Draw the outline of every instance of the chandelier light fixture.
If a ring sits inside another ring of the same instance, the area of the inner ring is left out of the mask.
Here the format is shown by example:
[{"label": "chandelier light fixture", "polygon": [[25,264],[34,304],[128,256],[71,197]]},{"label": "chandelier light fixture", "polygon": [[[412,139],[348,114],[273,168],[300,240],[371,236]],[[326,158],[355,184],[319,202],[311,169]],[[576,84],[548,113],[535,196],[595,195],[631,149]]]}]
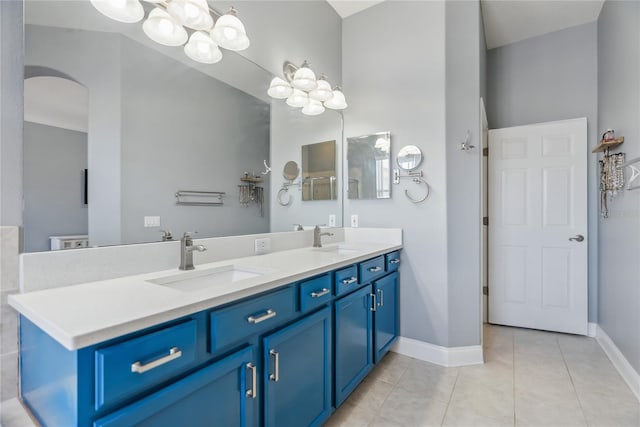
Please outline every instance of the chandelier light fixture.
[{"label": "chandelier light fixture", "polygon": [[333,89],[326,76],[321,75],[317,79],[315,73],[309,66],[308,62],[304,61],[299,67],[289,62],[285,62],[283,69],[284,79],[279,77],[274,77],[271,81],[270,86],[267,92],[269,96],[275,99],[286,99],[287,105],[296,108],[302,108],[302,113],[311,116],[322,114],[326,108],[337,110],[342,110],[347,108],[346,100],[341,88],[337,86]]},{"label": "chandelier light fixture", "polygon": [[[184,52],[192,60],[200,63],[211,64],[218,62],[223,58],[220,48],[235,51],[240,51],[249,47],[250,42],[243,24],[237,16],[237,12],[233,7],[225,14],[221,14],[210,8],[206,0],[143,0],[155,5],[142,25],[144,33],[152,40],[160,44],[168,46],[184,46]],[[140,0],[90,0],[93,6],[102,14],[117,21],[125,23],[134,23],[139,22],[145,17],[145,11]],[[217,17],[215,24],[212,14]]]}]

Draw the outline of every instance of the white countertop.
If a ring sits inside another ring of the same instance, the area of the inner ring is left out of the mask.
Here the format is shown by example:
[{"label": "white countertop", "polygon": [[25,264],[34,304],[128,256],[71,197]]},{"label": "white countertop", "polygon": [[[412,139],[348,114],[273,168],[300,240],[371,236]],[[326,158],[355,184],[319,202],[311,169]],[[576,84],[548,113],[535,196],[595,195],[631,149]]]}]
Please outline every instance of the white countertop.
[{"label": "white countertop", "polygon": [[214,286],[198,291],[186,292],[166,286],[153,284],[148,281],[185,272],[175,269],[20,294],[9,295],[9,304],[24,316],[69,350],[75,350],[158,324],[247,297],[386,253],[402,248],[402,244],[387,242],[358,242],[348,244],[349,248],[356,249],[348,254],[317,250],[308,247],[197,265],[195,271],[232,265],[269,271],[262,275],[228,284]]}]

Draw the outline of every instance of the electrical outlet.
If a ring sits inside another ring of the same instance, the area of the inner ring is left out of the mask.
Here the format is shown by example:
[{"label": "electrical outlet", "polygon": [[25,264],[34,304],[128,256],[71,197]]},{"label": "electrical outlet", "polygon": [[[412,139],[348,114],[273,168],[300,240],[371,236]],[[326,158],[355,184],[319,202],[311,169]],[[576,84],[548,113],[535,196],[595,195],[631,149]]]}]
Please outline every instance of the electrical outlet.
[{"label": "electrical outlet", "polygon": [[261,254],[266,253],[270,251],[270,238],[265,238],[261,239],[255,239],[255,253],[257,254]]},{"label": "electrical outlet", "polygon": [[330,214],[329,217],[328,226],[331,227],[335,227],[336,225],[336,215],[334,214]]},{"label": "electrical outlet", "polygon": [[145,216],[144,219],[144,227],[160,227],[160,216]]},{"label": "electrical outlet", "polygon": [[352,214],[351,217],[351,227],[356,228],[359,226],[359,222],[358,215],[356,214]]}]

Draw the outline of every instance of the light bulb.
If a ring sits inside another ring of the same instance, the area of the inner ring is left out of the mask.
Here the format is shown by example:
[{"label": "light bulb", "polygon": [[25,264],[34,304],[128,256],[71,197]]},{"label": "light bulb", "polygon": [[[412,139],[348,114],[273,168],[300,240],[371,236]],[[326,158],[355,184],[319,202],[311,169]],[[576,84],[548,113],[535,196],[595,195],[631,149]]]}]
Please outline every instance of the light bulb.
[{"label": "light bulb", "polygon": [[301,90],[308,91],[315,89],[317,85],[315,73],[309,68],[307,61],[305,61],[300,68],[298,68],[294,74],[293,79],[291,83],[294,87]]},{"label": "light bulb", "polygon": [[292,94],[293,90],[290,84],[284,80],[278,77],[274,77],[271,82],[267,94],[273,98],[280,99],[284,99],[288,97]]},{"label": "light bulb", "polygon": [[321,78],[317,80],[317,87],[309,92],[309,97],[312,99],[323,102],[329,100],[333,95],[330,83],[326,79],[323,75]]},{"label": "light bulb", "polygon": [[302,113],[306,115],[313,116],[322,114],[325,110],[325,109],[321,102],[313,99],[310,99],[307,105],[303,106]]},{"label": "light bulb", "polygon": [[144,10],[141,4],[138,0],[91,0],[91,4],[101,13],[106,16],[117,21],[127,23],[133,23],[138,22],[144,18]]},{"label": "light bulb", "polygon": [[244,26],[240,20],[235,15],[235,9],[232,8],[228,13],[220,17],[211,31],[211,38],[221,47],[229,50],[238,51],[243,50],[249,47],[250,43],[249,39],[246,34]]},{"label": "light bulb", "polygon": [[222,59],[222,54],[220,50],[207,33],[201,31],[197,31],[192,34],[184,48],[185,54],[191,59],[197,62],[208,64],[212,64],[218,62]]},{"label": "light bulb", "polygon": [[213,19],[210,14],[208,4],[206,0],[172,0],[166,4],[166,9],[169,14],[177,20],[177,22],[189,28],[196,30],[203,30],[207,31],[211,29],[213,25]]},{"label": "light bulb", "polygon": [[337,87],[333,90],[333,94],[332,98],[324,102],[324,107],[336,110],[341,110],[347,108],[347,104],[343,93],[339,87]]},{"label": "light bulb", "polygon": [[293,89],[292,94],[287,98],[286,103],[290,106],[296,108],[305,107],[309,102],[308,94],[298,89]]},{"label": "light bulb", "polygon": [[154,8],[149,14],[148,18],[143,24],[143,30],[146,35],[157,43],[168,46],[181,46],[187,41],[188,35],[185,29],[175,21],[173,17],[164,10],[160,8]]}]

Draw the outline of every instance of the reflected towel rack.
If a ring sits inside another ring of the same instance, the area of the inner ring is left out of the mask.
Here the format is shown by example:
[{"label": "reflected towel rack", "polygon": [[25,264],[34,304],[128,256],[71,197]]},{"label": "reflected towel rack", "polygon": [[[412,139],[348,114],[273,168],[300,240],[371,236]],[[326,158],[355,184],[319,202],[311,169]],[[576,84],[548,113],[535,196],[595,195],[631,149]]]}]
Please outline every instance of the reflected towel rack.
[{"label": "reflected towel rack", "polygon": [[637,184],[632,186],[632,182],[639,181],[640,175],[640,157],[638,157],[626,162],[621,166],[628,167],[631,171],[631,175],[628,181],[626,189],[630,191],[632,190],[636,190],[640,189],[640,183],[635,183]]},{"label": "reflected towel rack", "polygon": [[[179,190],[175,194],[177,205],[200,206],[218,206],[223,205],[223,198],[226,193],[224,192],[196,191]],[[217,201],[206,201],[211,199],[209,198],[217,198]]]}]

